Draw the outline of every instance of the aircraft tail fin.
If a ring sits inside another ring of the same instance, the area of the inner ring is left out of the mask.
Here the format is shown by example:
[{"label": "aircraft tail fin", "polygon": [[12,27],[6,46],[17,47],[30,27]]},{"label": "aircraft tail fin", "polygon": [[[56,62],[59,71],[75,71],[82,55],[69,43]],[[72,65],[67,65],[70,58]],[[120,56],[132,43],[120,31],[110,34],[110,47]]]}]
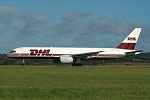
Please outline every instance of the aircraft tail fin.
[{"label": "aircraft tail fin", "polygon": [[141,28],[135,28],[125,39],[118,47],[115,48],[124,49],[134,50],[134,48],[136,44],[141,31]]}]

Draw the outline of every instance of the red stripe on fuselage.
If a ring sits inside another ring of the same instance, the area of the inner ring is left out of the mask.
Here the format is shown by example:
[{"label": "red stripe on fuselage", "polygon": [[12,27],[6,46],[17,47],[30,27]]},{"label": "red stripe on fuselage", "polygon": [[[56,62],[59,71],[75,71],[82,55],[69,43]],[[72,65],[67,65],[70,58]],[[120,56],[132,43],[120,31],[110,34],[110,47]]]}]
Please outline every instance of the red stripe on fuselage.
[{"label": "red stripe on fuselage", "polygon": [[[69,54],[55,54],[43,55],[39,56],[41,55],[30,55],[27,53],[20,53],[22,54],[18,53],[9,53],[7,56],[11,58],[15,58],[26,59],[53,59],[58,58],[63,55],[71,55]],[[86,60],[91,60],[98,59],[102,60],[100,59],[113,59],[120,58],[125,56],[127,55],[121,54],[100,54],[98,55],[97,55],[86,58]]]},{"label": "red stripe on fuselage", "polygon": [[137,43],[122,43],[116,48],[123,49],[127,49],[134,50],[134,48],[136,44]]}]

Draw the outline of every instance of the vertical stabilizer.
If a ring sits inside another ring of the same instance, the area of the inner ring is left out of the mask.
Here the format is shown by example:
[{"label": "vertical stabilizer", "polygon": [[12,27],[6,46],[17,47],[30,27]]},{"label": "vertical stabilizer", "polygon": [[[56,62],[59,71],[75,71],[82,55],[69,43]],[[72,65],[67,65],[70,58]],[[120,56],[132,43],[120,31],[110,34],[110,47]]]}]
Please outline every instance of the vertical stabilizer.
[{"label": "vertical stabilizer", "polygon": [[135,28],[126,38],[117,48],[121,49],[125,49],[134,50],[136,44],[141,31],[141,28]]}]

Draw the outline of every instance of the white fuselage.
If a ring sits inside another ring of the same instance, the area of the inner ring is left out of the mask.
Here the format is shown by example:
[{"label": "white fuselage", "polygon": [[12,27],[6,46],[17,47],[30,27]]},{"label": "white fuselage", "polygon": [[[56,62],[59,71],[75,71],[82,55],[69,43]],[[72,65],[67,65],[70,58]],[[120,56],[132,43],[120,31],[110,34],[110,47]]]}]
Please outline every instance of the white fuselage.
[{"label": "white fuselage", "polygon": [[17,58],[22,58],[20,59],[29,58],[52,58],[52,59],[56,58],[60,58],[60,56],[65,55],[69,55],[82,54],[90,52],[100,52],[96,55],[89,56],[86,58],[84,59],[111,59],[124,57],[127,55],[124,53],[134,51],[136,50],[119,49],[115,48],[73,48],[57,47],[20,47],[22,48],[18,48],[14,49],[11,53],[8,53],[8,57]]},{"label": "white fuselage", "polygon": [[130,56],[138,54],[143,51],[141,50],[138,51],[134,50],[134,49],[139,36],[141,31],[141,28],[135,28],[125,39],[118,47],[114,48],[74,48],[56,47],[23,47],[14,49],[14,50],[7,54],[8,57],[15,58],[25,59],[28,58],[48,58],[53,59],[54,62],[58,62],[60,61],[62,63],[80,63],[81,61],[81,59],[89,60],[92,59],[92,60],[97,59],[110,59],[121,58],[126,56]]}]

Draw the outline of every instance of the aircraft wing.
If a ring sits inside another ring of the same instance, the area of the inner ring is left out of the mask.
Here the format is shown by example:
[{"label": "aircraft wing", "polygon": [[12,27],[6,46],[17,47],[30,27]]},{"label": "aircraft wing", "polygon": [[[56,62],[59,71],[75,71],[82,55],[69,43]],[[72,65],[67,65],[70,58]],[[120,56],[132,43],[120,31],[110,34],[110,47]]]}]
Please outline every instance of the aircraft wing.
[{"label": "aircraft wing", "polygon": [[138,50],[136,51],[126,52],[125,54],[130,56],[131,55],[135,55],[140,53],[144,51],[145,50]]},{"label": "aircraft wing", "polygon": [[77,58],[85,58],[89,56],[96,55],[101,52],[105,52],[103,51],[98,51],[96,52],[90,52],[78,54],[75,54],[71,55],[72,57]]}]

